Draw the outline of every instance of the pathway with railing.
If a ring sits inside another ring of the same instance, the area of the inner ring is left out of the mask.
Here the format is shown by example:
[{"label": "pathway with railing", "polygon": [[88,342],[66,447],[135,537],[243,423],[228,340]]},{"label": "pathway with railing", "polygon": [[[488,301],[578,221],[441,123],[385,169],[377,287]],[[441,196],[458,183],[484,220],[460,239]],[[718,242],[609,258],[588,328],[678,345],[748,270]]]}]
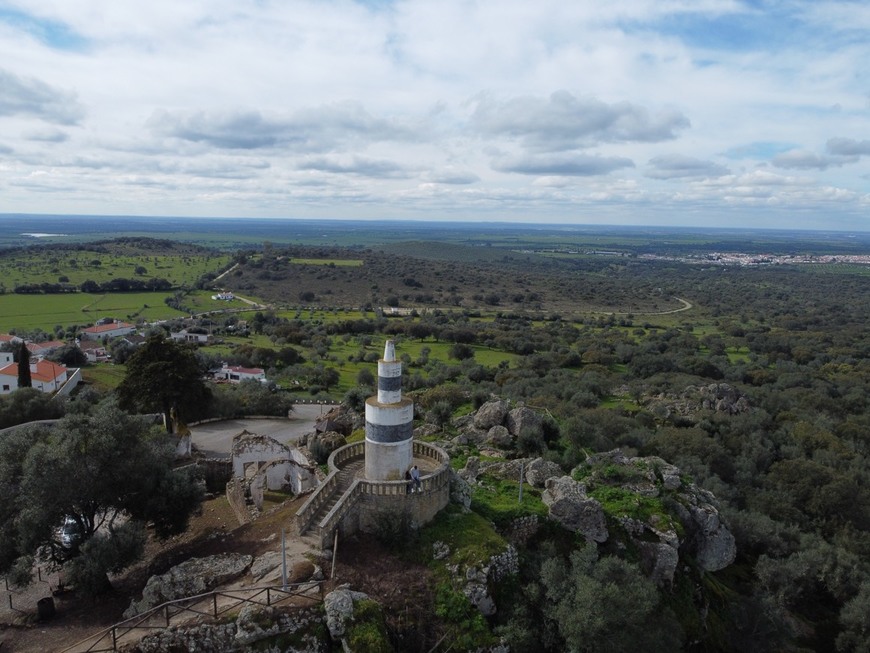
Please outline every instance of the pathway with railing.
[{"label": "pathway with railing", "polygon": [[175,626],[180,626],[201,618],[217,619],[222,615],[235,611],[241,604],[254,604],[264,606],[307,607],[322,602],[322,580],[283,586],[270,586],[219,590],[198,595],[170,601],[116,624],[64,649],[59,653],[103,653],[117,651],[123,646],[137,642],[147,634]]}]

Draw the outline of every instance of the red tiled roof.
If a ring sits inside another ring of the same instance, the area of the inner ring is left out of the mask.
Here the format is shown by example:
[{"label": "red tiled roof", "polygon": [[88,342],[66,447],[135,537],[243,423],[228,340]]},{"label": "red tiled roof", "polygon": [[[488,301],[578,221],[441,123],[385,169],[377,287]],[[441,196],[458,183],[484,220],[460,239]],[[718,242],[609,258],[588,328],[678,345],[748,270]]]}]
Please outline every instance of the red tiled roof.
[{"label": "red tiled roof", "polygon": [[[61,365],[45,360],[40,360],[31,364],[31,379],[36,381],[45,382],[53,381],[67,372],[67,368]],[[18,371],[18,363],[13,363],[0,368],[0,375],[17,377]]]},{"label": "red tiled roof", "polygon": [[89,333],[102,333],[118,329],[131,328],[135,328],[134,325],[123,322],[112,323],[92,326],[84,329],[83,331]]},{"label": "red tiled roof", "polygon": [[61,365],[45,360],[40,360],[35,363],[36,370],[31,369],[31,377],[33,380],[46,381],[53,381],[67,372],[67,368]]},{"label": "red tiled roof", "polygon": [[27,348],[32,352],[37,352],[50,349],[55,349],[66,345],[66,343],[61,341],[46,341],[48,342],[34,343],[27,343]]},{"label": "red tiled roof", "polygon": [[260,368],[247,368],[239,366],[229,366],[225,368],[228,371],[245,374],[252,375],[257,375],[265,373],[264,369]]}]

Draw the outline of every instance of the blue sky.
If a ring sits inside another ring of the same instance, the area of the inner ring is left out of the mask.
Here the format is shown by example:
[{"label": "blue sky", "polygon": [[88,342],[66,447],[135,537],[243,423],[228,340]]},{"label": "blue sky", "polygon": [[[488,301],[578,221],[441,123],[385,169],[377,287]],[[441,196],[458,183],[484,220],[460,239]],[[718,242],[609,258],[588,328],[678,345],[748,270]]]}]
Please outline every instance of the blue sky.
[{"label": "blue sky", "polygon": [[618,2],[422,0],[401,1],[187,0],[115,1],[0,0],[0,212],[495,221],[644,225],[671,225],[870,230],[870,3],[859,1],[622,0]]}]

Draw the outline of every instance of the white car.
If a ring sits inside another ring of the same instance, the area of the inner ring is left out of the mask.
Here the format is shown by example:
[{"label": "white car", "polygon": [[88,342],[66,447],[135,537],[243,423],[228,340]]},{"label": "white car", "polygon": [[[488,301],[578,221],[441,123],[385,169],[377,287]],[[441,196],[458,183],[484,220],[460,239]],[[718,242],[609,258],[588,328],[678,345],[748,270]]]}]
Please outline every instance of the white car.
[{"label": "white car", "polygon": [[73,517],[67,516],[62,526],[59,531],[60,536],[60,540],[63,546],[68,548],[75,545],[81,540],[83,533],[78,523]]}]

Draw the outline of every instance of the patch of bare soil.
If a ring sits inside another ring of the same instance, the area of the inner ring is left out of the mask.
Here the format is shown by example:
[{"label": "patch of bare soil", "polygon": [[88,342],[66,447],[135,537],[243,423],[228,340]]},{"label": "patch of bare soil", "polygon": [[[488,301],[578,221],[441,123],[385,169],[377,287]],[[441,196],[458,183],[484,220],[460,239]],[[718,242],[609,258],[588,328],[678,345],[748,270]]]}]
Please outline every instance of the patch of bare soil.
[{"label": "patch of bare soil", "polygon": [[56,612],[54,617],[43,622],[37,622],[37,600],[47,594],[46,587],[35,586],[13,597],[17,606],[30,608],[24,612],[4,610],[0,616],[0,651],[14,651],[18,653],[42,653],[59,651],[120,621],[133,598],[138,598],[147,580],[153,575],[165,573],[170,568],[192,557],[204,557],[220,553],[237,552],[256,556],[280,548],[281,528],[287,529],[287,537],[291,536],[294,515],[305,498],[289,500],[265,513],[252,523],[240,526],[225,497],[219,497],[203,503],[201,514],[193,518],[187,532],[164,541],[150,537],[143,560],[120,576],[112,578],[112,592],[95,599],[87,599],[72,592],[54,597]]},{"label": "patch of bare soil", "polygon": [[371,536],[359,535],[339,543],[335,575],[332,585],[349,584],[351,589],[364,592],[383,606],[387,622],[397,639],[394,643],[397,650],[412,653],[430,651],[443,635],[443,626],[435,616],[433,589],[435,582],[430,571],[427,567],[409,561],[404,556],[389,550]]}]

